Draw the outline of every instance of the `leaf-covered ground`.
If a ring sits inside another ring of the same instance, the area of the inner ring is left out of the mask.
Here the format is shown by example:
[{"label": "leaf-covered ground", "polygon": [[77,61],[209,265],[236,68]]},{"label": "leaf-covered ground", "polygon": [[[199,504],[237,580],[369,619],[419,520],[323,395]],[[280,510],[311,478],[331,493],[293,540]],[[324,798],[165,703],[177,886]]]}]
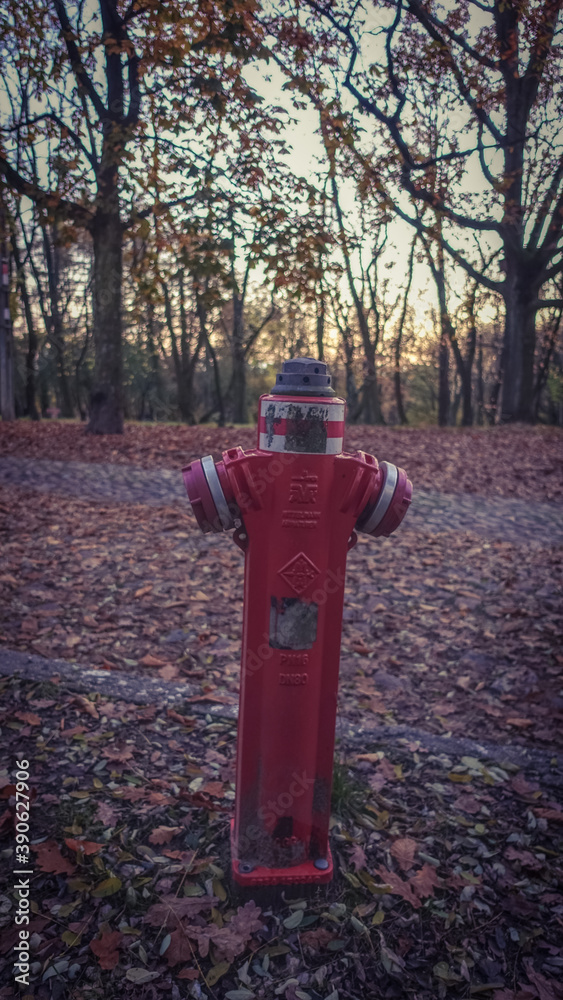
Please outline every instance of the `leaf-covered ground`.
[{"label": "leaf-covered ground", "polygon": [[37,998],[195,998],[321,1000],[490,996],[497,1000],[559,1000],[563,997],[562,890],[563,809],[549,785],[550,775],[536,776],[470,756],[434,755],[408,740],[391,750],[379,744],[339,748],[333,800],[332,843],[337,875],[329,889],[303,898],[251,899],[238,897],[228,879],[228,820],[234,795],[233,774],[234,729],[231,723],[194,715],[189,704],[166,710],[70,693],[53,683],[2,681],[2,759],[11,763],[0,773],[2,872],[0,903],[2,997],[16,996],[10,985],[15,937],[10,871],[14,833],[14,758],[31,762],[33,844],[31,849],[32,987],[21,995]]},{"label": "leaf-covered ground", "polygon": [[[361,537],[348,559],[339,710],[351,719],[406,724],[433,732],[551,747],[563,745],[562,649],[563,613],[562,549],[540,533],[519,542],[484,536],[470,530],[431,532],[407,520],[393,538],[376,540]],[[184,506],[160,507],[67,500],[14,487],[0,487],[3,563],[0,573],[0,645],[109,670],[114,668],[190,680],[210,699],[237,702],[243,577],[243,556],[228,536],[202,536]]]},{"label": "leaf-covered ground", "polygon": [[[0,455],[7,456],[0,496],[0,647],[138,676],[188,682],[197,693],[171,710],[76,694],[60,685],[10,679],[2,682],[0,809],[2,865],[0,997],[10,997],[12,978],[14,760],[27,756],[32,766],[33,926],[34,998],[140,997],[318,1000],[492,996],[497,1000],[563,999],[562,782],[554,755],[563,743],[562,554],[558,514],[563,491],[562,434],[546,430],[445,431],[351,428],[346,442],[407,467],[416,488],[431,491],[391,539],[360,538],[348,561],[339,710],[342,719],[368,727],[362,742],[339,743],[331,832],[338,876],[325,894],[299,900],[238,899],[228,879],[228,822],[233,800],[234,722],[205,714],[205,709],[237,704],[243,558],[228,536],[201,536],[185,501],[151,494],[141,481],[136,504],[116,471],[127,465],[177,470],[192,457],[255,441],[250,430],[132,426],[118,439],[91,438],[75,423],[0,425]],[[112,490],[96,503],[78,465],[51,466],[44,460],[92,462],[90,480],[113,480]],[[512,746],[535,749],[537,771],[523,774],[501,754]],[[408,725],[411,735],[386,743],[369,732],[369,725]],[[458,736],[497,746],[496,760],[459,750]],[[449,738],[448,756],[430,752],[424,733]]]},{"label": "leaf-covered ground", "polygon": [[[346,428],[345,445],[346,450],[361,449],[405,468],[416,487],[455,493],[474,493],[495,497],[510,496],[524,499],[550,501],[563,499],[563,436],[560,430],[552,428],[499,427],[483,429],[394,428],[382,427],[350,426]],[[194,458],[211,453],[218,459],[222,451],[237,445],[247,448],[256,446],[256,430],[252,428],[187,427],[182,425],[127,424],[123,435],[101,437],[85,434],[84,425],[69,421],[44,421],[36,425],[25,420],[0,427],[0,454],[40,459],[75,460],[139,465],[144,468],[181,468]]]}]

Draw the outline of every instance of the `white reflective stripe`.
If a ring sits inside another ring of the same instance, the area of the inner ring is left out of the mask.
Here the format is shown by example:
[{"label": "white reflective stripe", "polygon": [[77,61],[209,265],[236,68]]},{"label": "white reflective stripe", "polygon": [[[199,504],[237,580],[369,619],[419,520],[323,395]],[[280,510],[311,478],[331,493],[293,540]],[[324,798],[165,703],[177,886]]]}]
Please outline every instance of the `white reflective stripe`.
[{"label": "white reflective stripe", "polygon": [[235,526],[230,512],[220,483],[213,458],[210,456],[205,456],[201,460],[203,471],[222,526],[225,531]]},{"label": "white reflective stripe", "polygon": [[279,401],[263,400],[261,404],[261,416],[272,418],[272,407],[273,409],[273,418],[284,419],[288,417],[294,418],[296,405],[300,406],[303,412],[303,418],[306,419],[306,414],[309,409],[313,409],[318,413],[321,407],[325,409],[326,413],[323,418],[329,421],[344,421],[345,407],[344,403],[330,403],[321,397],[315,402],[302,402],[297,395],[293,401]]},{"label": "white reflective stripe", "polygon": [[384,474],[384,484],[376,504],[367,522],[361,526],[360,530],[366,533],[370,533],[380,524],[388,510],[392,500],[398,480],[398,471],[396,466],[386,462],[380,462],[380,468]]},{"label": "white reflective stripe", "polygon": [[259,446],[261,450],[277,452],[290,452],[298,454],[341,454],[343,446],[343,438],[327,438],[323,452],[302,452],[292,448],[286,448],[286,443],[287,439],[285,435],[269,435],[265,433],[261,433]]}]

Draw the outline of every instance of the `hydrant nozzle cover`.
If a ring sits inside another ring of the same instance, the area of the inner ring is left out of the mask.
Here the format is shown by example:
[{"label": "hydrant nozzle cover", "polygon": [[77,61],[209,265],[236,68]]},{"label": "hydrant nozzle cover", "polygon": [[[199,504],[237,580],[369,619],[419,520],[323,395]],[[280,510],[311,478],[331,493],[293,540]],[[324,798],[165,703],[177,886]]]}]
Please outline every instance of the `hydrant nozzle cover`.
[{"label": "hydrant nozzle cover", "polygon": [[331,385],[331,377],[324,362],[311,358],[306,357],[289,359],[283,362],[281,372],[277,374],[275,386],[271,389],[271,395],[299,395],[329,397],[335,397],[335,392]]}]

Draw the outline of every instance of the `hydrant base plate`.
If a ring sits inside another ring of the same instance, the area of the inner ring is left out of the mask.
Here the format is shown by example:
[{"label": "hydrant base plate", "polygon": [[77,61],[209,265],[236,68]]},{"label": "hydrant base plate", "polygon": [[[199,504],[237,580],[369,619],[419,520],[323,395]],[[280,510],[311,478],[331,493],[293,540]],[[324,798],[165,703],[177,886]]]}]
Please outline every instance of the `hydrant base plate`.
[{"label": "hydrant base plate", "polygon": [[327,868],[323,870],[316,867],[313,859],[294,866],[281,868],[271,868],[263,866],[256,866],[250,871],[241,871],[240,868],[246,866],[234,858],[233,828],[234,820],[231,823],[232,869],[233,880],[239,885],[248,887],[303,884],[325,884],[331,881],[333,877],[333,861],[329,846],[326,860],[328,864]]}]

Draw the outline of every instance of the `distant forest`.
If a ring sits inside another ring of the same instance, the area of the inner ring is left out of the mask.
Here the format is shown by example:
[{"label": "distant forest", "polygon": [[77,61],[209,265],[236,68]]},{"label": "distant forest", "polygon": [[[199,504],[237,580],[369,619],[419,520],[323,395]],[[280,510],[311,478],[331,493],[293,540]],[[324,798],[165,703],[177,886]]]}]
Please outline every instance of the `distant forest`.
[{"label": "distant forest", "polygon": [[[561,5],[554,0],[452,4],[413,0],[358,3],[275,0],[271,2],[159,0],[55,0],[37,5],[5,0],[0,13],[0,182],[3,285],[0,307],[0,410],[3,418],[81,417],[93,433],[120,433],[124,419],[245,424],[254,420],[258,395],[269,390],[282,359],[295,355],[316,356],[329,364],[352,423],[469,425],[521,421],[563,425],[562,257],[563,175]],[[300,170],[299,129],[312,118],[319,151],[314,170]]]}]

